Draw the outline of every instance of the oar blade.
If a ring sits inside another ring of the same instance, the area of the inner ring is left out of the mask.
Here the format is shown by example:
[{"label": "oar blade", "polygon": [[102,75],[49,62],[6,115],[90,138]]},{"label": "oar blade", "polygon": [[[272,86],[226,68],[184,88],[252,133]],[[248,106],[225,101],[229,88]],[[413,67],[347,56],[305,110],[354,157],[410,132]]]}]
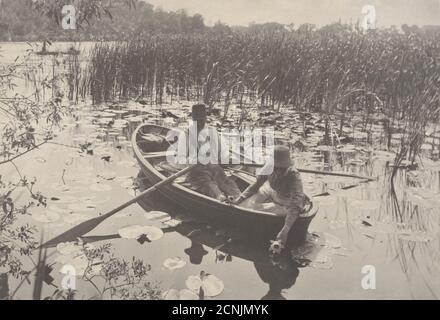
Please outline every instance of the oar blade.
[{"label": "oar blade", "polygon": [[65,242],[69,242],[74,241],[91,231],[101,223],[105,218],[104,216],[100,216],[83,222],[76,226],[70,229],[41,245],[41,247],[47,248],[54,247],[60,243]]}]

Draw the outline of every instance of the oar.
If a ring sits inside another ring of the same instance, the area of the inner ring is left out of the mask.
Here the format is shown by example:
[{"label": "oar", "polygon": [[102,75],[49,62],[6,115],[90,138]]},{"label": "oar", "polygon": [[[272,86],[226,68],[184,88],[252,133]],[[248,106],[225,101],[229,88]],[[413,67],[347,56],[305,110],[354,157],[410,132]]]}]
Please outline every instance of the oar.
[{"label": "oar", "polygon": [[160,187],[169,183],[193,169],[197,164],[194,164],[180,171],[161,181],[154,185],[135,197],[128,201],[113,209],[107,213],[98,217],[85,221],[43,244],[42,247],[51,247],[59,243],[64,242],[74,241],[78,238],[86,234],[92,230],[96,227],[102,222],[120,211],[125,208],[136,202],[148,194],[156,190]]},{"label": "oar", "polygon": [[[236,175],[240,178],[249,184],[253,184],[256,180],[255,176],[253,176],[249,175],[249,173],[239,169],[230,168],[230,166],[228,169],[238,174],[243,173],[242,175]],[[369,182],[373,180],[373,179],[368,180],[366,178],[365,180],[358,182],[358,183],[347,186],[341,188],[342,190],[346,190],[351,189],[360,185],[361,184]],[[318,197],[327,196],[331,195],[331,194],[327,192],[323,192],[325,193],[316,194],[311,197]]]},{"label": "oar", "polygon": [[[316,174],[321,175],[336,176],[341,177],[354,178],[363,180],[367,180],[368,182],[372,181],[376,181],[379,177],[370,177],[357,175],[346,173],[330,172],[326,171],[312,170],[308,169],[296,168],[297,171],[301,173]],[[246,163],[246,166],[253,167],[263,167],[263,165],[257,164],[251,164],[247,165]],[[237,170],[230,167],[227,167],[231,170]]]},{"label": "oar", "polygon": [[[300,173],[305,173],[322,175],[335,176],[343,177],[361,179],[369,181],[367,182],[375,181],[379,178],[375,177],[368,177],[345,173],[332,172],[315,170],[296,168]],[[232,153],[237,156],[243,157],[246,161],[250,162],[249,164],[245,164],[246,166],[257,167],[262,167],[266,164],[259,164],[248,158],[244,155],[240,153],[237,153],[232,150],[231,151]]]},{"label": "oar", "polygon": [[351,174],[344,173],[332,172],[322,171],[305,169],[297,168],[298,171],[302,173],[316,174],[323,175],[335,176],[344,177],[361,179],[369,181],[376,181],[377,179],[377,177],[373,178],[373,177],[362,176]]}]

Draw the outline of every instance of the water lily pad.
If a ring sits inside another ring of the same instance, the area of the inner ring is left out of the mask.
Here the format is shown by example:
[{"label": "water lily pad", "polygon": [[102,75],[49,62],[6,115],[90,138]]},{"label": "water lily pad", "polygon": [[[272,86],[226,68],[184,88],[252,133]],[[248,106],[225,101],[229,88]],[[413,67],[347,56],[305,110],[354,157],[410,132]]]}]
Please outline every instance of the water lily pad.
[{"label": "water lily pad", "polygon": [[175,257],[173,258],[169,258],[165,260],[163,264],[167,269],[172,270],[183,268],[186,264],[186,261],[179,257]]},{"label": "water lily pad", "polygon": [[188,288],[194,292],[199,292],[200,288],[202,285],[202,281],[200,277],[199,276],[191,275],[186,279],[185,283]]},{"label": "water lily pad", "polygon": [[172,220],[171,216],[169,216],[159,219],[159,222],[164,223],[168,221]]},{"label": "water lily pad", "polygon": [[144,213],[144,217],[149,220],[154,220],[163,219],[169,217],[170,217],[168,213],[160,211],[149,211],[151,212],[146,212]]},{"label": "water lily pad", "polygon": [[197,300],[200,298],[197,294],[190,290],[186,289],[179,290],[173,289],[172,289],[165,291],[162,295],[163,299],[166,300]]},{"label": "water lily pad", "polygon": [[199,296],[197,294],[190,290],[186,289],[181,289],[179,293],[180,293],[180,300],[198,300],[199,298]]},{"label": "water lily pad", "polygon": [[188,289],[196,293],[200,292],[200,288],[202,288],[205,296],[208,297],[213,297],[217,296],[223,292],[224,288],[224,284],[220,279],[215,276],[210,274],[202,275],[202,280],[200,276],[189,276],[185,282]]},{"label": "water lily pad", "polygon": [[160,239],[163,235],[163,231],[159,228],[153,226],[149,226],[131,225],[133,226],[128,226],[118,230],[119,235],[123,238],[128,239],[137,239],[143,235],[146,235],[150,241],[154,241]]},{"label": "water lily pad", "polygon": [[36,212],[32,213],[32,219],[34,219],[36,221],[44,223],[51,223],[56,221],[60,219],[60,215],[58,213],[48,210],[46,210],[42,212]]},{"label": "water lily pad", "polygon": [[118,230],[118,234],[122,237],[120,238],[132,239],[136,239],[140,237],[140,236],[144,234],[143,230],[143,226],[138,225],[134,225],[132,226],[125,227],[123,228]]},{"label": "water lily pad", "polygon": [[175,227],[176,227],[182,223],[182,221],[175,219],[169,219],[165,221],[162,221],[161,219],[161,223],[167,226],[172,228]]}]

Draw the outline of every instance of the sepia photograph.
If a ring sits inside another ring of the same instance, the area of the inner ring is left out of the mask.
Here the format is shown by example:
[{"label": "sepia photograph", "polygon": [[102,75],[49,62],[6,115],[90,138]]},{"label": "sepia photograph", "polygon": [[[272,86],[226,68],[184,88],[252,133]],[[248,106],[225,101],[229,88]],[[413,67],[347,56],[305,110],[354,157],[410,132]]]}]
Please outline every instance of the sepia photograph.
[{"label": "sepia photograph", "polygon": [[272,300],[439,300],[440,294],[440,0],[0,0],[0,305],[12,300],[172,300],[162,306],[167,315],[203,317],[213,316],[275,316]]}]

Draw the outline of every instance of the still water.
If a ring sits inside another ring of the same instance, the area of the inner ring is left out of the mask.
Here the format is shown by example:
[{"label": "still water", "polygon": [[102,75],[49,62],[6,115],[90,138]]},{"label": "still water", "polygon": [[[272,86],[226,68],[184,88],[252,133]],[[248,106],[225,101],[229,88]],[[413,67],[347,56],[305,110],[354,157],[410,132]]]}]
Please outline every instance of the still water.
[{"label": "still water", "polygon": [[[203,271],[215,276],[223,283],[224,289],[214,298],[225,299],[414,299],[435,299],[440,296],[439,231],[440,208],[439,197],[439,162],[424,159],[424,166],[414,172],[399,170],[395,181],[396,193],[391,193],[387,166],[393,159],[393,155],[378,144],[374,148],[365,144],[365,134],[359,130],[353,130],[353,141],[336,150],[320,146],[316,143],[324,134],[316,127],[305,140],[306,148],[294,152],[295,164],[302,168],[351,172],[366,176],[379,176],[377,181],[361,184],[346,191],[340,188],[359,182],[354,179],[306,174],[302,175],[306,192],[310,196],[327,191],[329,195],[313,199],[320,204],[320,211],[309,227],[310,236],[306,245],[296,251],[294,257],[278,262],[270,260],[266,248],[241,243],[232,231],[215,226],[203,225],[191,220],[191,213],[168,204],[156,195],[131,206],[105,221],[86,236],[103,236],[92,244],[111,243],[114,255],[129,260],[134,256],[151,265],[150,279],[163,291],[187,289],[187,279]],[[176,102],[172,105],[144,106],[135,102],[95,106],[83,102],[76,105],[72,116],[66,116],[53,142],[14,161],[23,176],[37,179],[36,188],[49,198],[47,208],[34,207],[16,223],[35,224],[46,240],[85,220],[99,215],[128,200],[145,187],[139,167],[135,162],[130,141],[130,134],[141,121],[176,126],[175,119],[161,116],[161,109],[180,115],[188,115],[190,102]],[[149,225],[164,229],[164,235],[158,240],[141,244],[137,240],[120,238],[118,231],[130,225]],[[376,280],[374,289],[364,290],[362,283],[364,266],[374,266]],[[55,263],[51,274],[57,284],[61,282],[59,255],[56,249],[50,249],[49,263]],[[78,279],[78,299],[95,297],[96,292],[91,285]],[[152,216],[149,211],[166,211],[179,225],[171,228]],[[11,44],[0,44],[2,51],[6,53],[0,63],[10,63],[18,47]],[[0,167],[1,174],[12,180],[19,178],[15,168],[7,164]],[[15,298],[27,299],[32,297],[32,282],[20,288]],[[29,199],[25,189],[15,192],[16,205],[28,203]],[[295,129],[295,113],[285,111],[284,122]],[[180,266],[174,269],[164,262],[171,258],[178,258]],[[380,141],[382,133],[379,126],[372,129],[375,141]],[[81,151],[78,146],[90,143],[89,152]],[[43,295],[50,295],[54,288],[46,285]],[[399,203],[400,213],[396,213],[395,203]],[[14,281],[10,280],[10,287],[14,289]],[[288,138],[294,139],[295,132]]]}]

